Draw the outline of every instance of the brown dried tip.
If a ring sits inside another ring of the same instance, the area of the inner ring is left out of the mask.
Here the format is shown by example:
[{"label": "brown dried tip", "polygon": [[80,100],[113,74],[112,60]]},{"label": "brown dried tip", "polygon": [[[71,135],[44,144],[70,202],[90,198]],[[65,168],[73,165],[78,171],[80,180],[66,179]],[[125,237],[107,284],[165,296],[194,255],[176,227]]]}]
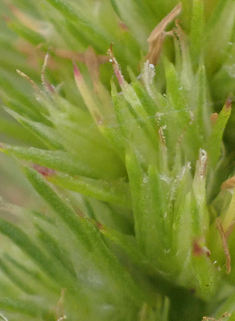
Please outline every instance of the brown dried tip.
[{"label": "brown dried tip", "polygon": [[100,64],[108,63],[109,59],[106,55],[97,55],[94,50],[93,47],[89,46],[87,50],[83,53],[76,52],[68,50],[60,49],[55,49],[54,52],[59,57],[72,60],[87,64],[89,61],[91,54],[96,56],[97,62]]},{"label": "brown dried tip", "polygon": [[33,80],[28,76],[24,73],[17,69],[16,71],[19,75],[23,77],[28,81],[29,81],[32,86],[39,95],[41,93],[39,88]]},{"label": "brown dried tip", "polygon": [[102,230],[104,228],[102,223],[98,222],[95,222],[96,226],[99,230]]},{"label": "brown dried tip", "polygon": [[205,317],[207,316],[203,317],[203,321],[210,321],[208,320],[213,321],[222,321],[224,317],[229,317],[232,315],[230,313],[226,312],[222,315],[222,317],[217,320],[217,319],[210,317]]},{"label": "brown dried tip", "polygon": [[41,80],[45,90],[49,93],[55,93],[54,87],[46,80],[45,74],[46,68],[48,64],[49,56],[49,52],[47,52],[44,58],[44,62],[42,67],[41,76]]},{"label": "brown dried tip", "polygon": [[48,168],[37,164],[34,164],[33,167],[37,172],[41,174],[45,177],[51,176],[55,175],[56,171],[53,169]]},{"label": "brown dried tip", "polygon": [[108,63],[109,59],[110,58],[105,55],[97,55],[94,50],[92,46],[89,46],[85,52],[83,53],[75,52],[67,50],[57,49],[54,50],[54,51],[56,55],[66,59],[70,59],[74,61],[79,61],[77,62],[85,63],[91,76],[94,86],[94,88],[99,81],[100,73],[99,75],[99,70],[100,64]]},{"label": "brown dried tip", "polygon": [[232,100],[230,96],[229,96],[226,101],[225,103],[225,107],[226,109],[230,109],[232,105]]},{"label": "brown dried tip", "polygon": [[223,183],[221,186],[221,190],[232,189],[235,187],[235,176],[231,177],[233,178],[228,179],[224,182]]},{"label": "brown dried tip", "polygon": [[81,73],[76,63],[74,62],[76,61],[73,61],[73,65],[74,75],[76,81],[79,82],[83,80]]},{"label": "brown dried tip", "polygon": [[216,122],[218,118],[218,114],[216,113],[212,113],[210,117],[211,124],[214,125]]},{"label": "brown dried tip", "polygon": [[110,57],[109,61],[112,63],[115,74],[121,87],[124,85],[124,79],[122,75],[121,70],[113,53],[113,43],[111,43],[110,47],[107,52],[107,53]]},{"label": "brown dried tip", "polygon": [[206,254],[206,255],[208,258],[211,254],[208,248],[204,246],[203,247],[200,243],[202,242],[198,239],[196,239],[195,241],[194,239],[193,246],[193,255],[197,257],[200,257]]},{"label": "brown dried tip", "polygon": [[168,24],[171,22],[180,14],[182,7],[181,3],[178,4],[178,5],[174,7],[172,11],[165,17],[161,20],[161,21],[154,29],[151,33],[147,41],[148,41],[149,45],[149,50],[146,58],[148,59],[150,64],[156,65],[157,62],[161,51],[166,34],[165,30]]}]

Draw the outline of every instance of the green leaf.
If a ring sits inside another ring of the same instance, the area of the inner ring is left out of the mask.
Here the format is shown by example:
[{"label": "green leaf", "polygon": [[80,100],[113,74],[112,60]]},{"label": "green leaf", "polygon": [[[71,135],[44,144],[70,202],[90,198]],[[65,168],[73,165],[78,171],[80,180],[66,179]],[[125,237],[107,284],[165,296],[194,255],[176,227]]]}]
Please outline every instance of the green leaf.
[{"label": "green leaf", "polygon": [[142,194],[142,190],[143,184],[144,174],[136,157],[133,152],[126,153],[126,163],[130,184],[133,206],[133,211],[135,222],[135,233],[137,241],[138,246],[140,247],[142,251],[146,251],[145,247],[146,229],[146,220],[144,219],[146,214],[145,211],[144,202]]},{"label": "green leaf", "polygon": [[25,278],[24,281],[17,272],[16,274],[2,258],[0,258],[0,268],[5,275],[17,286],[24,292],[28,294],[35,294],[38,292],[25,282]]},{"label": "green leaf", "polygon": [[[86,255],[91,258],[92,261],[96,263],[97,268],[101,271],[113,282],[118,286],[122,285],[123,290],[133,302],[143,302],[145,299],[145,294],[141,292],[139,287],[131,277],[123,268],[119,263],[111,251],[107,247],[102,238],[97,228],[88,220],[78,215],[68,206],[61,199],[48,184],[42,176],[33,169],[25,167],[24,169],[28,179],[37,191],[48,203],[55,211],[55,214],[62,219],[71,230],[79,241],[83,249],[87,251]],[[66,280],[62,277],[64,282]]]},{"label": "green leaf", "polygon": [[74,23],[79,27],[78,31],[78,35],[81,31],[79,30],[81,28],[83,34],[85,31],[86,36],[93,40],[96,44],[98,44],[101,51],[101,53],[104,49],[102,48],[108,48],[108,47],[111,42],[111,38],[110,40],[105,33],[96,26],[92,20],[85,16],[83,14],[80,10],[80,12],[66,2],[62,0],[46,0],[46,1],[58,10],[64,17],[64,18],[69,20],[69,21]]},{"label": "green leaf", "polygon": [[147,43],[146,42],[147,37],[150,32],[149,30],[144,23],[140,23],[143,19],[141,15],[136,8],[136,3],[133,1],[121,1],[111,0],[111,3],[121,19],[131,30],[135,37],[137,41],[141,44],[142,48],[146,48]]},{"label": "green leaf", "polygon": [[172,283],[167,281],[167,276],[165,275],[165,271],[158,271],[158,267],[151,263],[145,255],[139,250],[134,237],[132,236],[123,234],[102,224],[100,224],[99,229],[103,234],[126,252],[134,264],[145,274],[149,276],[157,279],[157,288],[168,295],[172,289]]},{"label": "green leaf", "polygon": [[38,238],[41,242],[45,250],[49,254],[51,258],[55,258],[53,259],[59,263],[57,264],[62,264],[65,269],[74,277],[76,278],[76,273],[75,273],[73,265],[68,254],[63,246],[51,235],[47,232],[44,230],[37,224],[36,226],[38,231],[38,235],[37,236]]},{"label": "green leaf", "polygon": [[150,121],[149,115],[144,107],[143,102],[139,99],[134,90],[132,86],[126,83],[125,83],[122,89],[123,94],[126,100],[131,107],[132,107],[133,115],[137,115],[134,117],[136,118],[136,122],[142,127],[143,131],[154,146],[157,146],[158,142],[157,132],[156,130],[156,126],[152,126],[151,119]]},{"label": "green leaf", "polygon": [[58,290],[57,285],[53,284],[53,282],[48,282],[48,280],[42,272],[36,268],[33,269],[26,266],[17,261],[5,252],[3,255],[3,260],[12,266],[12,267],[17,273],[18,278],[21,274],[25,281],[26,276],[27,277],[27,281],[31,286],[34,289],[36,286],[38,294],[39,293],[41,288],[43,292],[45,291],[49,292],[50,291],[54,293],[58,294]]},{"label": "green leaf", "polygon": [[82,194],[88,196],[92,197],[111,203],[115,203],[129,208],[131,207],[130,194],[129,188],[128,184],[121,180],[113,181],[108,181],[93,179],[87,177],[77,176],[72,176],[59,172],[55,172],[55,173],[46,177],[47,180],[59,186]]},{"label": "green leaf", "polygon": [[[124,137],[126,145],[130,145],[133,149],[137,150],[142,163],[146,166],[152,163],[154,163],[158,156],[158,144],[157,135],[151,127],[151,123],[148,119],[148,116],[136,97],[132,97],[133,92],[130,93],[129,102],[128,102],[120,95],[118,95],[116,89],[114,85],[112,85],[112,96],[114,103],[117,120],[119,125],[120,131]],[[128,88],[125,95],[128,96]],[[142,115],[138,115],[138,112],[142,113]],[[137,111],[133,108],[137,107]],[[144,113],[144,119],[142,117]],[[130,104],[132,102],[133,106]]]},{"label": "green leaf", "polygon": [[24,300],[20,299],[6,298],[2,297],[0,300],[0,308],[5,310],[12,311],[18,313],[22,313],[26,315],[28,315],[32,317],[41,317],[48,312],[49,309],[44,309],[46,308],[42,306],[37,303],[37,304],[31,300]]},{"label": "green leaf", "polygon": [[223,108],[219,114],[218,117],[212,127],[211,133],[207,143],[207,149],[206,147],[208,154],[209,162],[211,169],[215,169],[216,166],[221,155],[221,146],[224,130],[228,120],[231,113],[231,100],[228,98],[223,107]]},{"label": "green leaf", "polygon": [[45,43],[45,39],[43,36],[36,32],[26,27],[20,23],[18,22],[10,22],[10,24],[9,24],[12,30],[14,30],[17,34],[30,43],[35,46],[41,45]]},{"label": "green leaf", "polygon": [[9,109],[5,110],[10,114],[20,123],[27,129],[37,136],[44,144],[53,149],[58,149],[62,150],[64,149],[60,142],[56,133],[54,129],[43,124],[39,122],[35,122],[23,117]]},{"label": "green leaf", "polygon": [[67,271],[61,268],[61,267],[54,263],[54,261],[44,254],[42,250],[36,245],[30,237],[23,232],[20,228],[15,226],[9,222],[8,222],[0,218],[0,232],[8,237],[24,252],[51,278],[61,286],[66,287],[70,289],[70,291],[74,292],[78,291],[77,285],[74,279],[72,279],[70,275],[68,275]]},{"label": "green leaf", "polygon": [[196,101],[197,107],[195,113],[196,121],[198,126],[197,128],[200,132],[200,134],[207,138],[210,132],[210,129],[211,125],[209,119],[209,117],[211,113],[211,107],[208,103],[208,95],[209,97],[208,90],[207,79],[206,75],[205,66],[203,63],[200,63],[199,68],[198,68],[196,77],[197,85],[196,83],[197,95]]},{"label": "green leaf", "polygon": [[169,184],[169,182],[165,182],[165,177],[160,174],[156,166],[149,166],[148,173],[150,200],[151,211],[149,216],[145,218],[148,222],[149,227],[148,232],[148,246],[150,253],[149,254],[152,259],[158,261],[161,255],[165,256],[165,251],[169,250],[170,242],[171,226],[172,224],[170,215],[167,212],[167,202],[168,186],[163,186]]},{"label": "green leaf", "polygon": [[0,130],[1,134],[5,135],[8,137],[15,138],[13,139],[18,139],[22,142],[28,143],[38,147],[42,147],[42,145],[44,146],[37,138],[31,135],[29,138],[29,132],[24,128],[20,125],[14,122],[2,118],[1,120],[0,118]]},{"label": "green leaf", "polygon": [[71,207],[67,206],[62,200],[49,185],[45,180],[41,174],[34,170],[28,167],[24,167],[25,174],[30,182],[38,193],[45,199],[55,212],[69,227],[75,234],[84,245],[89,249],[91,245],[90,241],[79,222],[78,218],[76,214]]},{"label": "green leaf", "polygon": [[192,11],[191,25],[190,36],[190,49],[194,70],[196,70],[199,62],[200,57],[202,54],[202,47],[204,40],[204,33],[205,35],[204,26],[204,4],[203,0],[193,0]]},{"label": "green leaf", "polygon": [[1,144],[0,148],[4,153],[16,156],[17,158],[33,162],[33,163],[37,164],[66,173],[70,175],[76,175],[87,176],[93,178],[98,178],[98,174],[87,164],[86,164],[78,159],[73,159],[69,153],[62,151],[52,151],[35,148],[32,147],[28,148],[16,146],[5,144]]},{"label": "green leaf", "polygon": [[134,82],[132,78],[132,85],[139,99],[144,107],[146,111],[153,128],[157,129],[156,128],[156,114],[159,110],[158,111],[158,107],[154,99],[150,96],[146,90],[141,83],[137,81],[137,79],[134,80]]},{"label": "green leaf", "polygon": [[188,119],[187,114],[187,105],[186,100],[180,80],[174,65],[171,63],[166,59],[164,59],[164,66],[165,68],[166,80],[167,96],[170,102],[170,108],[175,111],[181,112],[180,117],[176,117],[180,120],[181,124],[186,119]]}]

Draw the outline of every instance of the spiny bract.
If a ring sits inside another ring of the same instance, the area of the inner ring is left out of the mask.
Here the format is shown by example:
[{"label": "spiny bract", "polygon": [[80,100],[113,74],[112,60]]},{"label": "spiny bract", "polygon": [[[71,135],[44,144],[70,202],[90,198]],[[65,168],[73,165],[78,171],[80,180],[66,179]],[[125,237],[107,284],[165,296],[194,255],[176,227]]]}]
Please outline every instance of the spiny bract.
[{"label": "spiny bract", "polygon": [[0,3],[1,16],[0,25],[0,89],[1,175],[0,225],[1,241],[0,270],[0,319],[5,320],[94,321],[170,321],[234,319],[235,301],[234,288],[235,280],[234,185],[234,116],[232,110],[235,70],[235,0],[185,0],[179,1],[91,0],[82,1],[48,0],[5,0]]}]

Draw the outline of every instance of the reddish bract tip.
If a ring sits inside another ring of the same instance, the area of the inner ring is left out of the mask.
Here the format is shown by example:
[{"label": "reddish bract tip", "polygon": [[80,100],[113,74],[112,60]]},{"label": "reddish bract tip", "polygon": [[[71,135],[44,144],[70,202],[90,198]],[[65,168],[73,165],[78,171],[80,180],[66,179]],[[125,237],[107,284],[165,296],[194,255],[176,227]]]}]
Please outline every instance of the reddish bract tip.
[{"label": "reddish bract tip", "polygon": [[110,47],[107,52],[110,57],[110,62],[111,62],[113,66],[114,72],[121,87],[124,85],[124,80],[123,76],[121,72],[121,70],[115,57],[114,58],[113,49],[113,43],[111,43]]},{"label": "reddish bract tip", "polygon": [[120,26],[121,30],[125,32],[128,31],[128,27],[127,26],[124,22],[120,21],[119,24],[119,28]]},{"label": "reddish bract tip", "polygon": [[216,113],[212,113],[210,117],[211,124],[214,125],[216,123],[218,116],[218,114]]},{"label": "reddish bract tip", "polygon": [[82,76],[80,71],[76,63],[73,61],[74,76],[77,81],[81,81],[82,80]]},{"label": "reddish bract tip", "polygon": [[226,109],[230,109],[232,105],[232,99],[229,97],[228,97],[225,103],[225,105]]},{"label": "reddish bract tip", "polygon": [[195,240],[193,243],[193,255],[197,257],[200,257],[206,254],[206,255],[208,258],[211,254],[208,248],[204,246],[201,245],[199,240]]},{"label": "reddish bract tip", "polygon": [[56,173],[54,169],[52,169],[36,164],[34,164],[33,167],[35,170],[45,177],[56,175],[54,174]]},{"label": "reddish bract tip", "polygon": [[103,228],[103,224],[99,222],[96,222],[96,227],[100,230],[104,229]]},{"label": "reddish bract tip", "polygon": [[53,94],[55,93],[55,89],[54,89],[53,85],[51,85],[48,81],[44,80],[46,81],[44,83],[47,90],[49,92]]}]

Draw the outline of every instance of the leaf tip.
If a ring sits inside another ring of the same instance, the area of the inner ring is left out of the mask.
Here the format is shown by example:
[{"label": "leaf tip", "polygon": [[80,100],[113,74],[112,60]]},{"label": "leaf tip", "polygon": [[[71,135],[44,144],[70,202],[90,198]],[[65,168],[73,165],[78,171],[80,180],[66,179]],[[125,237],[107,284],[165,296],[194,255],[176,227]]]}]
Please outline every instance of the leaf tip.
[{"label": "leaf tip", "polygon": [[80,71],[75,61],[73,61],[73,66],[74,76],[77,83],[78,81],[78,83],[82,81],[82,76]]},{"label": "leaf tip", "polygon": [[231,96],[229,96],[226,101],[225,104],[225,106],[226,110],[230,110],[232,106],[232,101]]},{"label": "leaf tip", "polygon": [[45,177],[47,177],[55,175],[56,171],[53,169],[42,166],[38,164],[34,164],[33,167],[36,171]]},{"label": "leaf tip", "polygon": [[208,258],[211,254],[210,250],[205,246],[204,246],[203,242],[204,244],[203,240],[199,239],[195,239],[193,242],[193,250],[192,252],[194,256],[199,257],[200,257],[206,254],[206,255]]},{"label": "leaf tip", "polygon": [[218,114],[216,113],[212,113],[210,117],[211,124],[214,125],[216,123],[218,116]]},{"label": "leaf tip", "polygon": [[121,70],[117,61],[115,57],[114,58],[113,49],[113,43],[111,43],[110,47],[107,52],[107,53],[110,57],[110,60],[108,60],[112,63],[114,71],[114,72],[121,87],[123,87],[124,83],[124,79],[122,74],[121,71]]}]

